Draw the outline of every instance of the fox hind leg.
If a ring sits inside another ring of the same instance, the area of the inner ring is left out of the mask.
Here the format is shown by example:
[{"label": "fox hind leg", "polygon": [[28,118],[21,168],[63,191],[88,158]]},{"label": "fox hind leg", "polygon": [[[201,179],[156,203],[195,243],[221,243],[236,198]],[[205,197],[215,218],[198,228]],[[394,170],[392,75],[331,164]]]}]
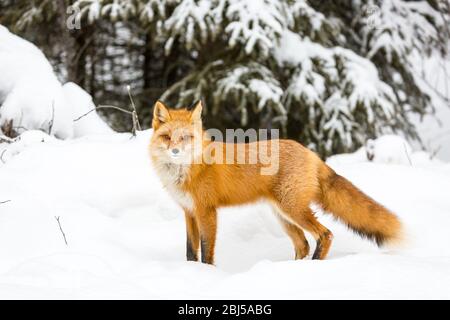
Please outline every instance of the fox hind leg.
[{"label": "fox hind leg", "polygon": [[283,228],[288,235],[290,237],[295,249],[295,259],[302,259],[308,255],[310,248],[308,242],[302,229],[288,221],[279,214],[277,215]]},{"label": "fox hind leg", "polygon": [[285,215],[287,219],[293,223],[298,227],[303,229],[311,233],[316,241],[316,247],[312,259],[324,259],[326,256],[331,246],[333,236],[330,230],[318,222],[309,206],[309,205],[298,205],[291,206],[290,203],[286,203],[280,202],[280,208]]},{"label": "fox hind leg", "polygon": [[317,221],[311,209],[308,208],[302,211],[296,218],[300,226],[309,232],[313,235],[316,241],[316,247],[312,259],[317,259],[321,260],[325,258],[331,246],[333,236],[330,230],[329,230]]}]

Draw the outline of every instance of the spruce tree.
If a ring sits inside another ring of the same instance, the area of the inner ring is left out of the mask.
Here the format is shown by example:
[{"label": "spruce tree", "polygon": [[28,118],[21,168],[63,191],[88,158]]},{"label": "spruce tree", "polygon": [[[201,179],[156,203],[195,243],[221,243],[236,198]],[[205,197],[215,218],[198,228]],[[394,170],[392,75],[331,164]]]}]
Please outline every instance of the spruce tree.
[{"label": "spruce tree", "polygon": [[[326,156],[334,153],[353,151],[367,140],[388,132],[398,132],[412,139],[419,139],[410,118],[412,114],[424,115],[433,111],[432,93],[416,70],[412,56],[448,55],[449,42],[449,7],[447,1],[425,0],[412,1],[400,0],[383,1],[379,0],[358,1],[350,0],[324,1],[286,0],[78,0],[64,3],[79,10],[82,27],[79,33],[90,30],[89,39],[98,50],[86,51],[84,69],[89,85],[99,102],[122,104],[127,100],[125,86],[130,83],[135,89],[143,124],[150,125],[151,105],[158,98],[175,107],[189,106],[197,99],[205,100],[205,126],[218,128],[249,127],[280,128],[283,136],[298,140]],[[48,1],[21,2],[12,11],[0,18],[3,23],[21,28],[31,28],[44,19],[49,22],[59,9],[52,7]],[[43,5],[50,8],[36,14]]]}]

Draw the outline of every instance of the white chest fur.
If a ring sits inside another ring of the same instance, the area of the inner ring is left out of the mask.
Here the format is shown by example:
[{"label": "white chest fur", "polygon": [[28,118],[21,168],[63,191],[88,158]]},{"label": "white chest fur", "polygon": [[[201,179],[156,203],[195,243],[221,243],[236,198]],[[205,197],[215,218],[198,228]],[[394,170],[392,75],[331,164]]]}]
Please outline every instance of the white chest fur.
[{"label": "white chest fur", "polygon": [[191,195],[187,192],[181,189],[181,186],[186,178],[188,173],[189,167],[185,165],[165,164],[157,165],[156,168],[157,173],[163,185],[167,190],[172,197],[179,205],[185,209],[192,211],[194,207],[194,203]]}]

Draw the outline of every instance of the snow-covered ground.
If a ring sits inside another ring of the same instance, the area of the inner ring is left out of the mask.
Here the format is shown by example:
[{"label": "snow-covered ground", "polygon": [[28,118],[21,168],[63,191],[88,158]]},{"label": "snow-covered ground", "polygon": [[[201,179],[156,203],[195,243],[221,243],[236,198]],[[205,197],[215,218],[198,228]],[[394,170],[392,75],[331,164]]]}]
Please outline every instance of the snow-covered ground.
[{"label": "snow-covered ground", "polygon": [[[400,249],[380,249],[354,235],[328,216],[319,215],[319,219],[334,232],[335,240],[328,259],[323,261],[293,260],[294,252],[290,242],[268,207],[262,204],[220,210],[216,266],[185,261],[185,230],[183,213],[164,191],[152,170],[147,148],[151,131],[143,131],[135,139],[126,134],[91,135],[71,140],[58,140],[38,131],[31,131],[23,134],[18,142],[0,144],[0,201],[11,201],[0,204],[0,299],[25,298],[170,298],[174,299],[221,298],[273,299],[352,298],[450,298],[450,163],[428,160],[426,153],[412,153],[400,138],[384,137],[372,143],[374,162],[366,162],[364,150],[331,158],[329,164],[373,197],[397,213],[406,226],[408,242]],[[67,246],[54,216],[60,217],[60,222],[67,239]]]}]

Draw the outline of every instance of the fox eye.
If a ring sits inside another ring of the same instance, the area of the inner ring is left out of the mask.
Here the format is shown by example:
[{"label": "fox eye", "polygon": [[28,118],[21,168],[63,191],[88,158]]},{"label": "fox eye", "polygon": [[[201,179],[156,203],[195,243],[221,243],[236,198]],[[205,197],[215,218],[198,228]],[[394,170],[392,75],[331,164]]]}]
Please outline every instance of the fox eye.
[{"label": "fox eye", "polygon": [[169,135],[165,134],[160,136],[163,140],[168,141],[172,140],[171,139]]},{"label": "fox eye", "polygon": [[182,137],[182,140],[186,140],[187,141],[193,138],[193,136],[191,135],[186,135]]}]

